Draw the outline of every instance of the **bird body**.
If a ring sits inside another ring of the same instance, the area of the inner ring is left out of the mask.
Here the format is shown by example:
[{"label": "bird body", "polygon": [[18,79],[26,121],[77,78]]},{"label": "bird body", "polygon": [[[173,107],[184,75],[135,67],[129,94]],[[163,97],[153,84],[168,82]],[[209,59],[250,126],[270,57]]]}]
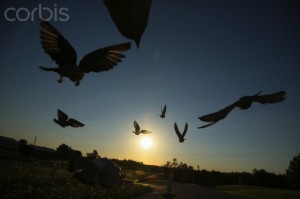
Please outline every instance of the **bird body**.
[{"label": "bird body", "polygon": [[188,124],[186,122],[183,133],[180,132],[178,128],[177,124],[175,121],[174,126],[175,132],[178,137],[180,143],[184,142],[185,139],[184,138],[187,132],[188,128]]},{"label": "bird body", "polygon": [[67,114],[66,114],[62,111],[59,109],[57,111],[57,115],[58,119],[53,119],[55,123],[59,125],[64,128],[68,126],[70,126],[76,128],[85,126],[84,124],[72,118],[69,118]]},{"label": "bird body", "polygon": [[58,73],[60,76],[59,83],[62,83],[64,77],[68,77],[71,81],[75,82],[75,85],[78,86],[83,78],[85,73],[94,72],[98,72],[107,71],[113,68],[120,63],[125,56],[120,53],[127,50],[131,48],[131,43],[124,43],[106,47],[98,49],[84,56],[77,66],[77,55],[75,50],[69,42],[47,21],[41,21],[41,29],[40,33],[41,43],[44,50],[57,64],[58,68],[45,67],[41,66],[39,68],[45,71],[52,71]]},{"label": "bird body", "polygon": [[241,108],[239,109],[245,110],[251,107],[252,104],[254,100],[262,91],[261,91],[256,94],[252,96],[244,96],[240,98],[236,103],[235,101],[235,106]]},{"label": "bird body", "polygon": [[134,126],[135,130],[133,131],[132,132],[137,135],[142,134],[146,134],[153,133],[147,130],[140,130],[140,128],[139,124],[135,121],[134,122]]},{"label": "bird body", "polygon": [[286,92],[284,91],[280,91],[272,94],[264,95],[260,95],[261,91],[256,94],[251,96],[244,96],[232,104],[216,112],[212,113],[199,117],[198,118],[202,121],[206,122],[210,122],[211,123],[198,127],[199,128],[204,128],[212,125],[223,119],[236,107],[240,108],[242,110],[248,109],[252,104],[253,102],[257,102],[263,104],[277,103],[283,101],[286,97],[285,98]]},{"label": "bird body", "polygon": [[68,64],[70,65],[65,65],[59,68],[49,68],[40,66],[39,68],[45,71],[52,71],[57,73],[60,75],[60,79],[57,81],[60,83],[64,82],[63,81],[63,77],[68,77],[71,81],[76,82],[77,87],[78,86],[80,81],[83,79],[84,75],[84,73],[79,66],[75,65],[74,65]]}]

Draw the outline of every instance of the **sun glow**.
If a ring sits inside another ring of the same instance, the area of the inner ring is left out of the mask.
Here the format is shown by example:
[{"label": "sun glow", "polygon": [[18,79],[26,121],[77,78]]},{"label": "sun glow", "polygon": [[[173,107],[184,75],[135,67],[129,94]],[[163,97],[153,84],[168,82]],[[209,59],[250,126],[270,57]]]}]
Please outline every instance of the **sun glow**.
[{"label": "sun glow", "polygon": [[152,147],[153,143],[152,139],[148,137],[145,137],[141,139],[140,144],[144,149],[148,149]]}]

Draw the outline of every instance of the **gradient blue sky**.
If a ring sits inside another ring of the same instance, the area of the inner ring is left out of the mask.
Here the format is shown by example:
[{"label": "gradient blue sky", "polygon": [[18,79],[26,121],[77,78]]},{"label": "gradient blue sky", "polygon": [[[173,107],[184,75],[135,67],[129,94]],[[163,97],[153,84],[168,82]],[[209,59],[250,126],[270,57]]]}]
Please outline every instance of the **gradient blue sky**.
[{"label": "gradient blue sky", "polygon": [[[109,14],[101,0],[85,1],[81,0],[67,1],[62,0],[44,1],[5,0],[1,2],[0,61],[0,135],[12,137],[18,140],[23,138],[32,143],[37,135],[37,145],[55,148],[64,143],[85,153],[96,149],[101,156],[106,156],[110,158],[131,159],[149,164],[161,165],[175,157],[179,160],[195,167],[199,165],[201,169],[225,171],[251,171],[255,168],[277,173],[284,173],[291,159],[300,153],[300,67],[300,2],[296,0],[231,0],[227,1],[215,0],[206,1],[192,0],[183,1],[175,0],[173,2],[153,0],[147,28],[143,36],[138,50],[133,43],[131,50],[125,52],[126,59],[113,70],[101,73],[89,73],[78,88],[66,78],[62,85],[57,83],[58,75],[40,71],[37,66],[55,66],[55,64],[43,50],[39,40],[40,21],[37,14],[33,21],[13,22],[5,20],[4,13],[7,8],[25,8],[31,11],[40,4],[51,9],[68,8],[69,21],[50,21],[69,41],[77,51],[79,60],[86,54],[98,48],[129,41],[119,33]],[[199,116],[216,111],[230,104],[242,96],[254,94],[262,89],[266,95],[284,89],[287,93],[287,99],[281,103],[269,105],[254,104],[249,110],[234,109],[225,119],[210,127],[203,129],[196,129],[205,123],[198,120]],[[62,128],[53,122],[58,107],[71,116],[86,124],[84,128]],[[153,148],[146,150],[140,147],[139,142],[145,135],[136,136],[132,133],[134,120],[137,120],[141,127],[154,132],[149,135],[154,141]],[[180,144],[172,126],[176,121],[181,131],[186,121],[189,125],[185,143]],[[158,118],[161,104],[168,104],[166,120]]]}]

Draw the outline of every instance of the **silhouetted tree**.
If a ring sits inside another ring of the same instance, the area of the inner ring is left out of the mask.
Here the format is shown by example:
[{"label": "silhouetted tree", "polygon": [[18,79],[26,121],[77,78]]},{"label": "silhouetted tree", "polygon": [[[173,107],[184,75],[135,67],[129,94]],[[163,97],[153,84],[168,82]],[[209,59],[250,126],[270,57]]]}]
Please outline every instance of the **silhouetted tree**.
[{"label": "silhouetted tree", "polygon": [[28,144],[27,140],[23,139],[21,139],[20,141],[19,139],[19,144],[18,148],[19,152],[22,156],[30,157],[31,155],[31,149],[32,149]]},{"label": "silhouetted tree", "polygon": [[299,189],[300,189],[300,153],[299,155],[294,157],[290,162],[289,168],[286,170],[286,174],[288,179],[289,184],[293,187]]},{"label": "silhouetted tree", "polygon": [[253,174],[255,181],[256,179],[256,184],[259,186],[265,186],[266,176],[267,175],[266,170],[262,169],[258,170],[254,168],[253,170]]},{"label": "silhouetted tree", "polygon": [[72,148],[65,144],[61,144],[56,150],[57,159],[58,158],[62,160],[68,160],[73,156],[74,150]]},{"label": "silhouetted tree", "polygon": [[171,167],[176,168],[178,165],[177,159],[175,158],[172,159]]},{"label": "silhouetted tree", "polygon": [[73,156],[80,157],[82,157],[82,155],[81,151],[75,150],[73,150]]}]

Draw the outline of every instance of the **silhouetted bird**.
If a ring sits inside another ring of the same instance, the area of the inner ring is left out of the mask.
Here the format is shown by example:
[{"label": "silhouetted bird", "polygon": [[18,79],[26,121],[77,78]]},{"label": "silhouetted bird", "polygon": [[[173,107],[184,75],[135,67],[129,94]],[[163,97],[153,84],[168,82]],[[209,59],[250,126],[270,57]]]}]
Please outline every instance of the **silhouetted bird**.
[{"label": "silhouetted bird", "polygon": [[59,109],[57,111],[57,115],[58,119],[53,119],[55,123],[56,123],[63,127],[64,129],[66,126],[70,126],[75,128],[80,127],[86,126],[85,125],[78,121],[72,118],[69,119],[67,114],[66,114]]},{"label": "silhouetted bird", "polygon": [[105,5],[108,10],[111,17],[118,29],[121,34],[129,39],[134,40],[138,49],[140,42],[141,38],[147,26],[150,9],[153,0],[104,0]]},{"label": "silhouetted bird", "polygon": [[140,128],[139,124],[135,121],[134,122],[134,128],[136,129],[132,132],[137,135],[138,135],[142,133],[142,134],[146,134],[153,133],[147,130],[140,130]]},{"label": "silhouetted bird", "polygon": [[85,73],[94,72],[98,72],[107,71],[115,67],[125,56],[120,53],[127,50],[131,48],[131,43],[124,43],[106,47],[98,49],[88,54],[83,57],[78,65],[76,64],[77,60],[77,56],[76,52],[70,43],[47,21],[41,21],[41,29],[40,33],[41,43],[44,50],[57,64],[59,68],[52,68],[44,67],[40,66],[39,68],[46,71],[52,71],[58,73],[60,76],[59,83],[63,83],[63,77],[68,77],[71,81],[75,82],[75,85],[78,86],[83,78]]},{"label": "silhouetted bird", "polygon": [[165,105],[163,109],[161,105],[161,115],[158,115],[162,118],[165,118],[166,111],[167,107],[167,105]]},{"label": "silhouetted bird", "polygon": [[223,119],[236,107],[237,107],[243,110],[247,109],[251,106],[253,102],[258,102],[262,104],[278,103],[279,102],[283,101],[286,97],[286,92],[284,91],[280,91],[272,94],[264,95],[260,95],[261,91],[256,94],[252,96],[244,96],[229,106],[228,106],[221,110],[210,114],[199,117],[200,120],[206,122],[210,122],[210,123],[197,128],[204,128],[210,126]]},{"label": "silhouetted bird", "polygon": [[176,121],[174,124],[174,128],[177,135],[180,143],[184,142],[185,138],[184,140],[184,137],[186,134],[188,129],[188,125],[186,122],[183,133],[181,134],[179,130]]}]

